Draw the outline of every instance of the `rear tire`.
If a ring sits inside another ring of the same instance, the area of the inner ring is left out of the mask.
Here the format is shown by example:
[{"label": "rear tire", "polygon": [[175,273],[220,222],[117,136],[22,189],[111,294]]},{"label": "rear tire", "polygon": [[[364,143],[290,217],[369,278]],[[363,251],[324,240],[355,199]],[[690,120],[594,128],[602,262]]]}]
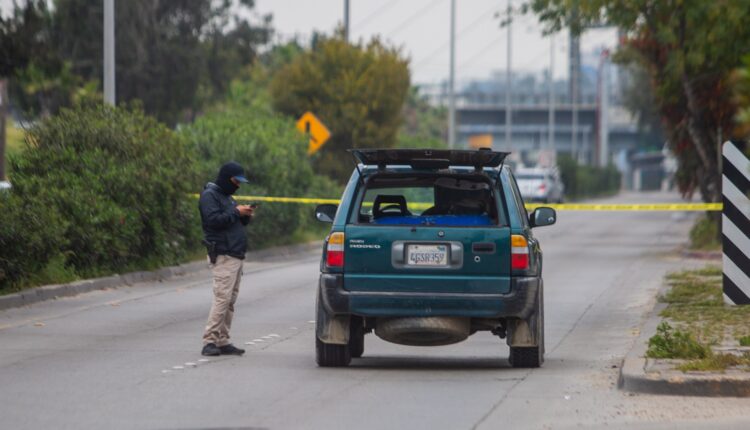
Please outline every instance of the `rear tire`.
[{"label": "rear tire", "polygon": [[348,345],[328,344],[324,343],[316,337],[316,362],[321,367],[344,367],[349,365],[351,360],[350,346]]},{"label": "rear tire", "polygon": [[539,294],[539,299],[537,311],[531,317],[537,319],[536,323],[537,331],[538,346],[532,347],[510,347],[509,361],[512,367],[517,368],[540,368],[544,361],[545,346],[544,345],[544,321],[543,284],[542,282]]},{"label": "rear tire", "polygon": [[359,358],[363,355],[364,349],[364,328],[362,318],[352,316],[350,323],[350,335],[349,342],[350,356],[353,358]]},{"label": "rear tire", "polygon": [[317,310],[316,321],[315,345],[316,355],[316,363],[321,367],[344,367],[349,365],[351,360],[350,344],[328,344],[321,341],[317,335],[317,325],[321,323],[322,319],[327,315],[319,300],[316,303]]}]

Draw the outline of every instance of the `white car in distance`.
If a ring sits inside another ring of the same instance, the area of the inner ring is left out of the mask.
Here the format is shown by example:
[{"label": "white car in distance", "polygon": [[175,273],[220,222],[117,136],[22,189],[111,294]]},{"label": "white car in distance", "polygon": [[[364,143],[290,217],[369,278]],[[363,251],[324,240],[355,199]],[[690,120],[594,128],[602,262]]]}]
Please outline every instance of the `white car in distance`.
[{"label": "white car in distance", "polygon": [[560,177],[559,172],[556,168],[528,168],[524,167],[516,169],[514,176],[515,176],[520,192],[526,202],[557,203],[561,203],[564,199],[564,186]]}]

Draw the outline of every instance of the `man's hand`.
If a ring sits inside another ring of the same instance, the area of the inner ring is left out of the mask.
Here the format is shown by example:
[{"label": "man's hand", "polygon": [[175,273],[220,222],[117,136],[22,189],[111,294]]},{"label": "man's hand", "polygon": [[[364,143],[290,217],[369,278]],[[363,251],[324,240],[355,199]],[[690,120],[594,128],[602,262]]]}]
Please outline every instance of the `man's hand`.
[{"label": "man's hand", "polygon": [[238,205],[237,208],[239,212],[240,216],[246,217],[252,217],[254,213],[254,210],[251,206],[247,205]]}]

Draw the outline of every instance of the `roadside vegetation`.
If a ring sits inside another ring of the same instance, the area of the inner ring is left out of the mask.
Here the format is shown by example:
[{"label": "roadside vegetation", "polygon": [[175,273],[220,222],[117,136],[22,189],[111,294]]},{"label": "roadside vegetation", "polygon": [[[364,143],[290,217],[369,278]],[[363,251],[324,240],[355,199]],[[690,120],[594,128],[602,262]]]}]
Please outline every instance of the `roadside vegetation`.
[{"label": "roadside vegetation", "polygon": [[[52,9],[45,0],[15,2],[8,16],[0,20],[0,53],[10,60],[0,65],[0,78],[8,79],[12,115],[30,128],[28,134],[8,120],[7,174],[13,188],[0,194],[0,294],[40,285],[137,270],[146,270],[204,257],[195,195],[214,177],[220,164],[233,159],[246,167],[251,184],[240,189],[239,195],[337,198],[354,165],[349,147],[444,147],[446,110],[430,107],[411,85],[407,58],[399,50],[376,39],[350,44],[339,31],[330,36],[316,35],[309,47],[293,41],[271,45],[273,31],[271,18],[253,13],[253,2],[168,2],[155,9],[151,1],[117,2],[117,108],[103,105],[101,93],[101,3],[93,6],[82,0],[59,0]],[[250,250],[322,239],[328,228],[313,218],[313,205],[263,202],[248,233]],[[332,138],[317,154],[307,156],[307,137],[296,130],[295,119],[306,110],[312,110],[333,132]],[[239,15],[233,6],[252,12]],[[140,62],[127,57],[137,52]],[[83,20],[98,25],[80,25]]]},{"label": "roadside vegetation", "polygon": [[719,227],[710,215],[707,214],[698,218],[689,233],[690,245],[689,243],[690,249],[702,251],[715,251],[721,249],[720,234]]},{"label": "roadside vegetation", "polygon": [[598,197],[616,194],[620,190],[621,182],[621,175],[614,165],[610,165],[605,168],[578,164],[574,159],[567,155],[560,155],[558,158],[558,167],[560,170],[561,179],[565,187],[565,196],[570,200],[580,200],[586,198]]},{"label": "roadside vegetation", "polygon": [[750,308],[746,306],[729,306],[724,303],[721,282],[721,268],[717,266],[708,266],[706,268],[669,274],[666,279],[671,288],[659,299],[668,306],[659,315],[666,319],[657,327],[657,332],[649,341],[647,357],[661,359],[676,359],[683,360],[677,365],[678,370],[689,371],[715,370],[722,371],[731,368],[750,370],[750,352],[720,352],[714,349],[720,346],[737,347],[750,345]]}]

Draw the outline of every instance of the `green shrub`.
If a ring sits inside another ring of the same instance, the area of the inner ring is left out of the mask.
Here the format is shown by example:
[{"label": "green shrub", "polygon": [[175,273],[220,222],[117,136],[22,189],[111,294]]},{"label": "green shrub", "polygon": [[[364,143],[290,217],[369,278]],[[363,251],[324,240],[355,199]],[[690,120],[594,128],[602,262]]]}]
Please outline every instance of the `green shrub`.
[{"label": "green shrub", "polygon": [[646,355],[651,358],[690,359],[700,359],[709,357],[711,354],[711,348],[702,344],[695,340],[691,334],[675,329],[666,322],[663,321],[658,325],[656,334],[649,339],[649,346]]},{"label": "green shrub", "polygon": [[12,193],[28,204],[34,203],[63,221],[51,223],[60,239],[58,249],[65,257],[65,262],[84,277],[109,272],[119,272],[134,268],[148,268],[177,262],[198,240],[198,224],[194,201],[187,196],[191,174],[194,170],[194,161],[184,141],[168,128],[147,116],[137,107],[111,107],[100,104],[91,103],[64,110],[57,115],[42,121],[30,129],[27,148],[10,162]]},{"label": "green shrub", "polygon": [[[337,198],[341,191],[333,182],[314,174],[307,152],[307,140],[295,127],[291,119],[270,115],[261,111],[236,108],[228,108],[223,111],[209,113],[182,131],[200,160],[197,176],[193,179],[193,192],[200,192],[206,183],[214,180],[220,166],[230,160],[238,161],[245,169],[251,184],[243,185],[237,192],[238,196],[246,195]],[[251,225],[247,230],[251,249],[282,243],[292,234],[307,223],[307,219],[312,217],[314,205],[262,202]]]},{"label": "green shrub", "polygon": [[41,271],[52,257],[60,253],[60,249],[65,245],[65,238],[59,232],[65,229],[67,224],[59,213],[38,200],[22,198],[13,192],[0,193],[0,291],[16,286],[31,275]]},{"label": "green shrub", "polygon": [[713,250],[720,249],[721,245],[718,239],[719,235],[719,226],[716,221],[707,215],[698,218],[689,233],[690,241],[690,248],[698,250]]},{"label": "green shrub", "polygon": [[579,165],[574,159],[567,155],[560,155],[558,158],[558,166],[565,189],[566,196],[571,199],[579,199],[615,193],[620,189],[621,176],[618,170],[612,164],[604,168],[583,165]]}]

